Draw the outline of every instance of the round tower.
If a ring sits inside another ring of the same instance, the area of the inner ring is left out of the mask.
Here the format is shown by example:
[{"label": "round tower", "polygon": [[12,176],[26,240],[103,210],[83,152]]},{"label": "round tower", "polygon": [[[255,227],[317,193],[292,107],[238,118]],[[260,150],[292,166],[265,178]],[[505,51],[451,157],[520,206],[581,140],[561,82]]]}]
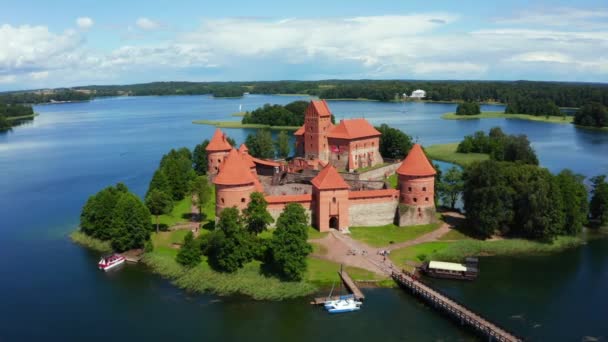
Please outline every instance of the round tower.
[{"label": "round tower", "polygon": [[431,164],[419,144],[415,144],[396,172],[398,175],[398,183],[400,195],[399,202],[399,225],[402,226],[432,223],[435,219],[434,187],[436,171]]},{"label": "round tower", "polygon": [[207,173],[211,179],[218,174],[222,163],[232,148],[225,135],[218,127],[215,132],[207,147],[206,148],[208,164],[208,168]]},{"label": "round tower", "polygon": [[229,207],[236,207],[241,210],[247,207],[251,194],[257,190],[256,184],[257,180],[252,174],[246,162],[236,149],[231,149],[220,168],[219,172],[213,181],[216,191],[216,217],[218,217],[222,210]]}]

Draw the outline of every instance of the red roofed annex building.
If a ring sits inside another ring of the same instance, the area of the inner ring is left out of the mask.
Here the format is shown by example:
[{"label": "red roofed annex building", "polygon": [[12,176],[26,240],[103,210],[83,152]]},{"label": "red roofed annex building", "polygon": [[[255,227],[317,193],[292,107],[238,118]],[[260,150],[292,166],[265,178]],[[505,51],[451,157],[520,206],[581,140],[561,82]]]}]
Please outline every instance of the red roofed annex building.
[{"label": "red roofed annex building", "polygon": [[351,172],[357,169],[373,166],[384,163],[379,151],[379,139],[381,134],[366,119],[353,119],[343,120],[337,125],[331,124],[331,113],[325,100],[311,101],[305,113],[305,124],[294,133],[296,140],[296,155],[307,160],[319,160],[322,165],[330,163],[339,169]]},{"label": "red roofed annex building", "polygon": [[357,190],[342,177],[337,169],[353,169],[375,165],[383,162],[378,149],[380,133],[364,119],[343,120],[337,125],[331,125],[331,115],[325,101],[312,101],[306,112],[305,125],[298,131],[297,146],[309,160],[317,160],[311,165],[324,166],[306,185],[310,191],[296,193],[276,195],[277,191],[263,186],[274,187],[260,181],[266,171],[284,169],[286,165],[273,161],[263,160],[250,156],[244,143],[238,150],[232,147],[218,128],[208,146],[208,173],[216,188],[216,217],[226,207],[236,207],[241,210],[246,209],[252,192],[263,192],[267,201],[269,213],[276,219],[288,203],[300,203],[308,213],[310,224],[323,232],[331,229],[346,230],[352,226],[375,226],[393,223],[403,226],[429,223],[435,221],[434,188],[435,170],[425,155],[420,145],[416,144],[396,171],[398,175],[398,189]]}]

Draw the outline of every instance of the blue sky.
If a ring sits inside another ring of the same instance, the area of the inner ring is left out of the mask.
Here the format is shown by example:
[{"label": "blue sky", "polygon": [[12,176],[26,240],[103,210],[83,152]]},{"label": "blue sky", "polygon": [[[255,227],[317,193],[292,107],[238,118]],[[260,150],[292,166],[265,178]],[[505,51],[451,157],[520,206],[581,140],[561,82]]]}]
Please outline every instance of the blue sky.
[{"label": "blue sky", "polygon": [[547,80],[608,82],[608,3],[599,1],[381,1],[309,1],[303,2],[271,1],[170,1],[56,0],[52,1],[2,0],[0,14],[0,90],[103,84],[114,84],[174,80],[207,81],[298,79],[307,80],[334,78],[417,79]]}]

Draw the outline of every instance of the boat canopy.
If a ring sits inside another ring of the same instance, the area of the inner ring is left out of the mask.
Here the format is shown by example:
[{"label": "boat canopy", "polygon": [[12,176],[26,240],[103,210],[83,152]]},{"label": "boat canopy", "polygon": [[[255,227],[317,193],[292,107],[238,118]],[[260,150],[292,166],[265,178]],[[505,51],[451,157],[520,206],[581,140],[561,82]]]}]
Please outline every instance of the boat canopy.
[{"label": "boat canopy", "polygon": [[430,269],[438,269],[452,271],[461,272],[465,272],[467,271],[467,267],[463,265],[458,263],[454,263],[437,261],[430,261],[428,265],[429,270]]}]

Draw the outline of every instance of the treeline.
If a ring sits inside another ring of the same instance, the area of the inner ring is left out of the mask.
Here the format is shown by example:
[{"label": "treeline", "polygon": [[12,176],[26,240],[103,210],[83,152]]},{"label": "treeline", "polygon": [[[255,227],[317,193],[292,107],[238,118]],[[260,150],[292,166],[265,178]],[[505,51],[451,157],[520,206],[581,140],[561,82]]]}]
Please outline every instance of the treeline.
[{"label": "treeline", "polygon": [[13,126],[9,118],[32,115],[34,114],[33,110],[31,106],[15,104],[5,104],[0,102],[0,131],[8,130]]},{"label": "treeline", "polygon": [[585,126],[601,128],[602,127],[608,127],[608,111],[605,106],[597,102],[593,102],[582,107],[577,111],[574,117],[574,123],[578,125]]},{"label": "treeline", "polygon": [[510,99],[505,110],[505,114],[526,114],[538,116],[565,116],[565,113],[561,112],[559,108],[554,101],[548,98],[534,98],[530,96],[520,96]]},{"label": "treeline", "polygon": [[[608,106],[608,84],[518,81],[415,81],[393,80],[321,80],[319,81],[276,81],[242,82],[155,82],[143,84],[98,86],[87,86],[75,88],[76,89],[93,91],[92,95],[80,93],[63,100],[76,100],[92,96],[147,95],[192,95],[213,94],[217,96],[240,96],[245,91],[255,94],[271,94],[288,93],[306,94],[328,99],[345,98],[364,98],[382,101],[389,101],[418,89],[424,89],[427,94],[426,100],[441,101],[457,101],[514,103],[526,98],[548,100],[560,107],[580,107],[590,102],[598,102]],[[0,95],[21,98],[30,96],[29,100],[24,99],[9,103],[33,103],[48,102],[48,99],[32,93],[19,92]],[[62,100],[53,94],[55,100]],[[75,91],[65,90],[71,93]]]},{"label": "treeline", "polygon": [[30,91],[14,92],[0,94],[0,103],[11,104],[25,104],[48,103],[54,101],[62,102],[65,101],[85,101],[93,98],[95,94],[68,89],[56,89],[51,92]]},{"label": "treeline", "polygon": [[[480,235],[486,237],[496,234],[544,240],[550,240],[559,235],[577,235],[587,222],[589,215],[588,195],[583,181],[584,177],[573,174],[570,170],[565,170],[554,176],[546,169],[533,165],[505,162],[499,162],[491,160],[475,164],[465,169],[463,198],[466,214],[467,226]],[[603,199],[606,206],[608,199]]]}]

